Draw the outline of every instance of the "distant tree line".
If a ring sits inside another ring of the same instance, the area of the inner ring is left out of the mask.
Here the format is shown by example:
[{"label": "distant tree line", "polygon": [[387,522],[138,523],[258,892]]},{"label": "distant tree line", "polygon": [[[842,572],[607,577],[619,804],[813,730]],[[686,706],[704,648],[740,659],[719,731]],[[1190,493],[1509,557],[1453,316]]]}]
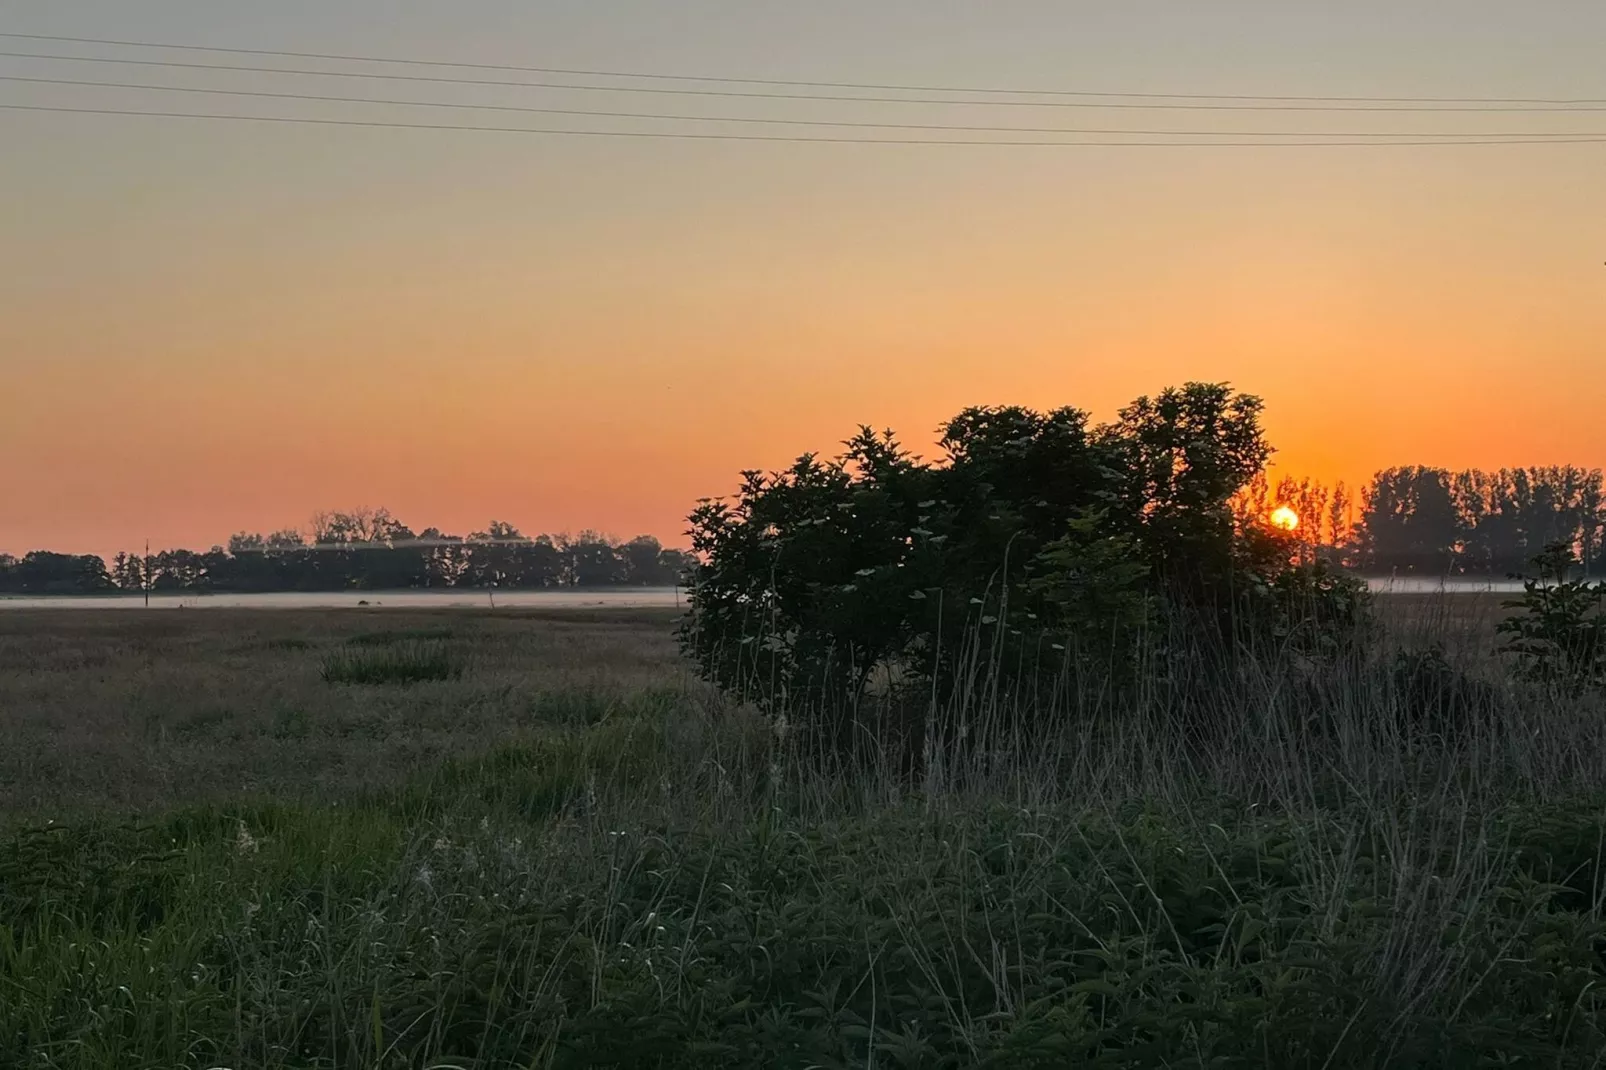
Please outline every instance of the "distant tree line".
[{"label": "distant tree line", "polygon": [[[416,533],[384,509],[318,514],[308,535],[293,529],[266,534],[239,533],[208,551],[119,552],[109,565],[100,557],[35,551],[19,558],[0,553],[0,594],[152,592],[266,592],[499,587],[521,589],[674,585],[695,560],[689,552],[665,548],[651,535],[620,542],[586,530],[575,536],[528,536],[500,521],[463,537],[428,528]],[[1281,506],[1294,510],[1307,553],[1368,575],[1503,576],[1520,573],[1547,545],[1568,543],[1591,575],[1606,575],[1606,487],[1601,470],[1564,466],[1479,470],[1406,466],[1380,470],[1358,491],[1305,479],[1257,477],[1232,503],[1242,522],[1262,522]]]},{"label": "distant tree line", "polygon": [[641,535],[624,543],[587,530],[576,536],[526,536],[510,523],[498,522],[465,536],[447,534],[433,527],[416,533],[384,509],[318,514],[309,534],[287,529],[269,534],[237,533],[227,544],[204,551],[177,549],[117,553],[109,565],[99,556],[33,551],[20,558],[0,553],[0,594],[82,594],[127,592],[198,593],[309,592],[446,588],[488,588],[536,589],[674,585],[693,560],[689,553],[663,547],[655,537]]},{"label": "distant tree line", "polygon": [[1341,482],[1329,488],[1313,481],[1286,478],[1273,486],[1262,476],[1235,503],[1241,515],[1265,517],[1282,505],[1294,510],[1311,552],[1369,575],[1502,576],[1522,573],[1547,546],[1560,543],[1570,546],[1588,574],[1606,576],[1606,497],[1601,470],[1567,466],[1512,468],[1493,471],[1410,466],[1382,469],[1356,494]]}]

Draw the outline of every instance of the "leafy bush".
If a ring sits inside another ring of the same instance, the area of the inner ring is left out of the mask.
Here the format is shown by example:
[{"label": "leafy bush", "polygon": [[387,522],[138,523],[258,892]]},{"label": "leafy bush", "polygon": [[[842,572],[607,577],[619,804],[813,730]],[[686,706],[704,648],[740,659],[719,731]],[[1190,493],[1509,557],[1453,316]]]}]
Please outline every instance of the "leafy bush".
[{"label": "leafy bush", "polygon": [[1498,632],[1508,637],[1504,650],[1516,658],[1520,672],[1528,678],[1572,691],[1606,686],[1606,582],[1591,584],[1582,578],[1567,578],[1579,563],[1571,546],[1557,542],[1532,559],[1539,575],[1525,580],[1523,597],[1505,602],[1505,607],[1524,611],[1499,623]]},{"label": "leafy bush", "polygon": [[1365,617],[1364,592],[1356,583],[1318,565],[1295,569],[1289,537],[1236,524],[1229,502],[1264,465],[1271,451],[1259,429],[1260,400],[1217,384],[1192,384],[1133,402],[1112,423],[1091,427],[1086,413],[1067,407],[1043,414],[1019,407],[967,409],[942,428],[943,462],[927,462],[905,450],[892,434],[863,428],[835,461],[806,454],[783,472],[746,472],[735,499],[705,500],[691,516],[693,547],[701,555],[680,640],[705,677],[731,693],[797,715],[835,746],[855,735],[861,702],[874,686],[879,702],[931,709],[1023,693],[1050,678],[1084,675],[1119,685],[1134,676],[1135,650],[1181,631],[1195,649],[1207,638],[1229,653],[1245,644],[1298,642],[1314,652],[1333,647]]},{"label": "leafy bush", "polygon": [[393,645],[332,652],[324,658],[321,675],[324,681],[333,684],[408,684],[455,679],[462,675],[463,666],[443,643],[408,642]]}]

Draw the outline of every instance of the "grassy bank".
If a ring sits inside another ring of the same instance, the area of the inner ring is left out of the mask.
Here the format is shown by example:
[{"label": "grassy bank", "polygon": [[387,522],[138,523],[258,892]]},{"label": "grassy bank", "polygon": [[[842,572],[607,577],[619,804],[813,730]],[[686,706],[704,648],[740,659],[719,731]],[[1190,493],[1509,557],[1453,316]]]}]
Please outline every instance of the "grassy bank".
[{"label": "grassy bank", "polygon": [[1076,1066],[1313,1067],[1599,1066],[1606,1051],[1606,718],[1599,707],[1518,690],[1493,669],[1472,628],[1438,624],[1470,610],[1395,603],[1399,641],[1454,640],[1458,670],[1483,686],[1452,695],[1457,731],[1422,716],[1414,680],[1356,664],[1296,688],[1297,665],[1264,665],[1221,701],[1221,728],[1208,738],[1182,739],[1158,709],[1070,722],[1053,742],[974,755],[931,755],[914,781],[871,767],[848,772],[804,762],[777,727],[721,703],[685,676],[658,614],[276,613],[100,618],[77,614],[0,615],[0,790],[8,825],[0,844],[0,1067]]}]

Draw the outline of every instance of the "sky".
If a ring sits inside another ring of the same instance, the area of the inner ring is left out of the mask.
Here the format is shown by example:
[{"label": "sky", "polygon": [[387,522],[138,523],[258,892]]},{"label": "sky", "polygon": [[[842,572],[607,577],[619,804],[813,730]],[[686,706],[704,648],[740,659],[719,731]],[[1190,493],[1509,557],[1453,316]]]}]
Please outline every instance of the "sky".
[{"label": "sky", "polygon": [[[929,452],[939,422],[970,404],[1076,405],[1106,419],[1131,398],[1188,380],[1223,380],[1263,397],[1278,473],[1357,481],[1382,465],[1606,464],[1606,144],[1319,147],[1012,146],[807,143],[546,135],[0,110],[0,552],[217,545],[235,531],[304,526],[315,511],[384,506],[412,525],[465,533],[500,518],[531,532],[650,533],[677,544],[695,499],[730,492],[741,469],[778,467],[805,450],[828,451],[866,422]],[[345,0],[0,1],[0,32],[520,66],[832,82],[1132,93],[1606,99],[1606,6],[1593,0],[1383,2],[952,0],[608,0]],[[1606,112],[1482,114],[951,106],[606,92],[339,78],[46,60],[48,54],[353,71],[356,64],[0,38],[0,92],[0,104],[598,130],[738,131],[777,136],[997,140],[998,134],[715,124],[187,94],[19,81],[46,78],[515,106],[862,122],[1235,131],[1569,131],[1606,136]],[[589,84],[864,95],[861,91],[591,78]],[[521,73],[367,65],[367,70],[525,81],[565,79]]]}]

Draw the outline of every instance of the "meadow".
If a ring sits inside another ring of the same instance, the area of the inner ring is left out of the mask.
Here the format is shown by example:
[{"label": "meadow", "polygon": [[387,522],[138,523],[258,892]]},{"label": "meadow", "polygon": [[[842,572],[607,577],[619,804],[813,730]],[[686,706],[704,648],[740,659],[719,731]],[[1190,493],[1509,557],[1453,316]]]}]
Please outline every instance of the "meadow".
[{"label": "meadow", "polygon": [[[538,614],[466,609],[437,611],[382,610],[119,612],[22,610],[0,613],[0,813],[40,821],[89,814],[141,815],[161,807],[247,798],[324,802],[355,799],[391,787],[451,756],[473,755],[533,734],[563,732],[612,718],[632,719],[680,701],[695,684],[677,658],[668,610],[564,610]],[[377,686],[333,686],[324,675],[370,671],[382,682],[412,665],[426,678]],[[427,679],[432,664],[446,679]]]},{"label": "meadow", "polygon": [[1068,710],[1053,738],[965,753],[925,753],[918,770],[819,761],[797,751],[787,729],[699,684],[674,648],[671,614],[649,611],[0,612],[0,1066],[49,1068],[952,1067],[1595,1067],[1606,1061],[1606,716],[1598,699],[1547,694],[1510,680],[1492,651],[1498,598],[1393,596],[1381,600],[1387,649],[1316,673],[1295,657],[1250,665],[1209,701],[1210,733],[1179,732],[1164,694],[1131,708]]}]

